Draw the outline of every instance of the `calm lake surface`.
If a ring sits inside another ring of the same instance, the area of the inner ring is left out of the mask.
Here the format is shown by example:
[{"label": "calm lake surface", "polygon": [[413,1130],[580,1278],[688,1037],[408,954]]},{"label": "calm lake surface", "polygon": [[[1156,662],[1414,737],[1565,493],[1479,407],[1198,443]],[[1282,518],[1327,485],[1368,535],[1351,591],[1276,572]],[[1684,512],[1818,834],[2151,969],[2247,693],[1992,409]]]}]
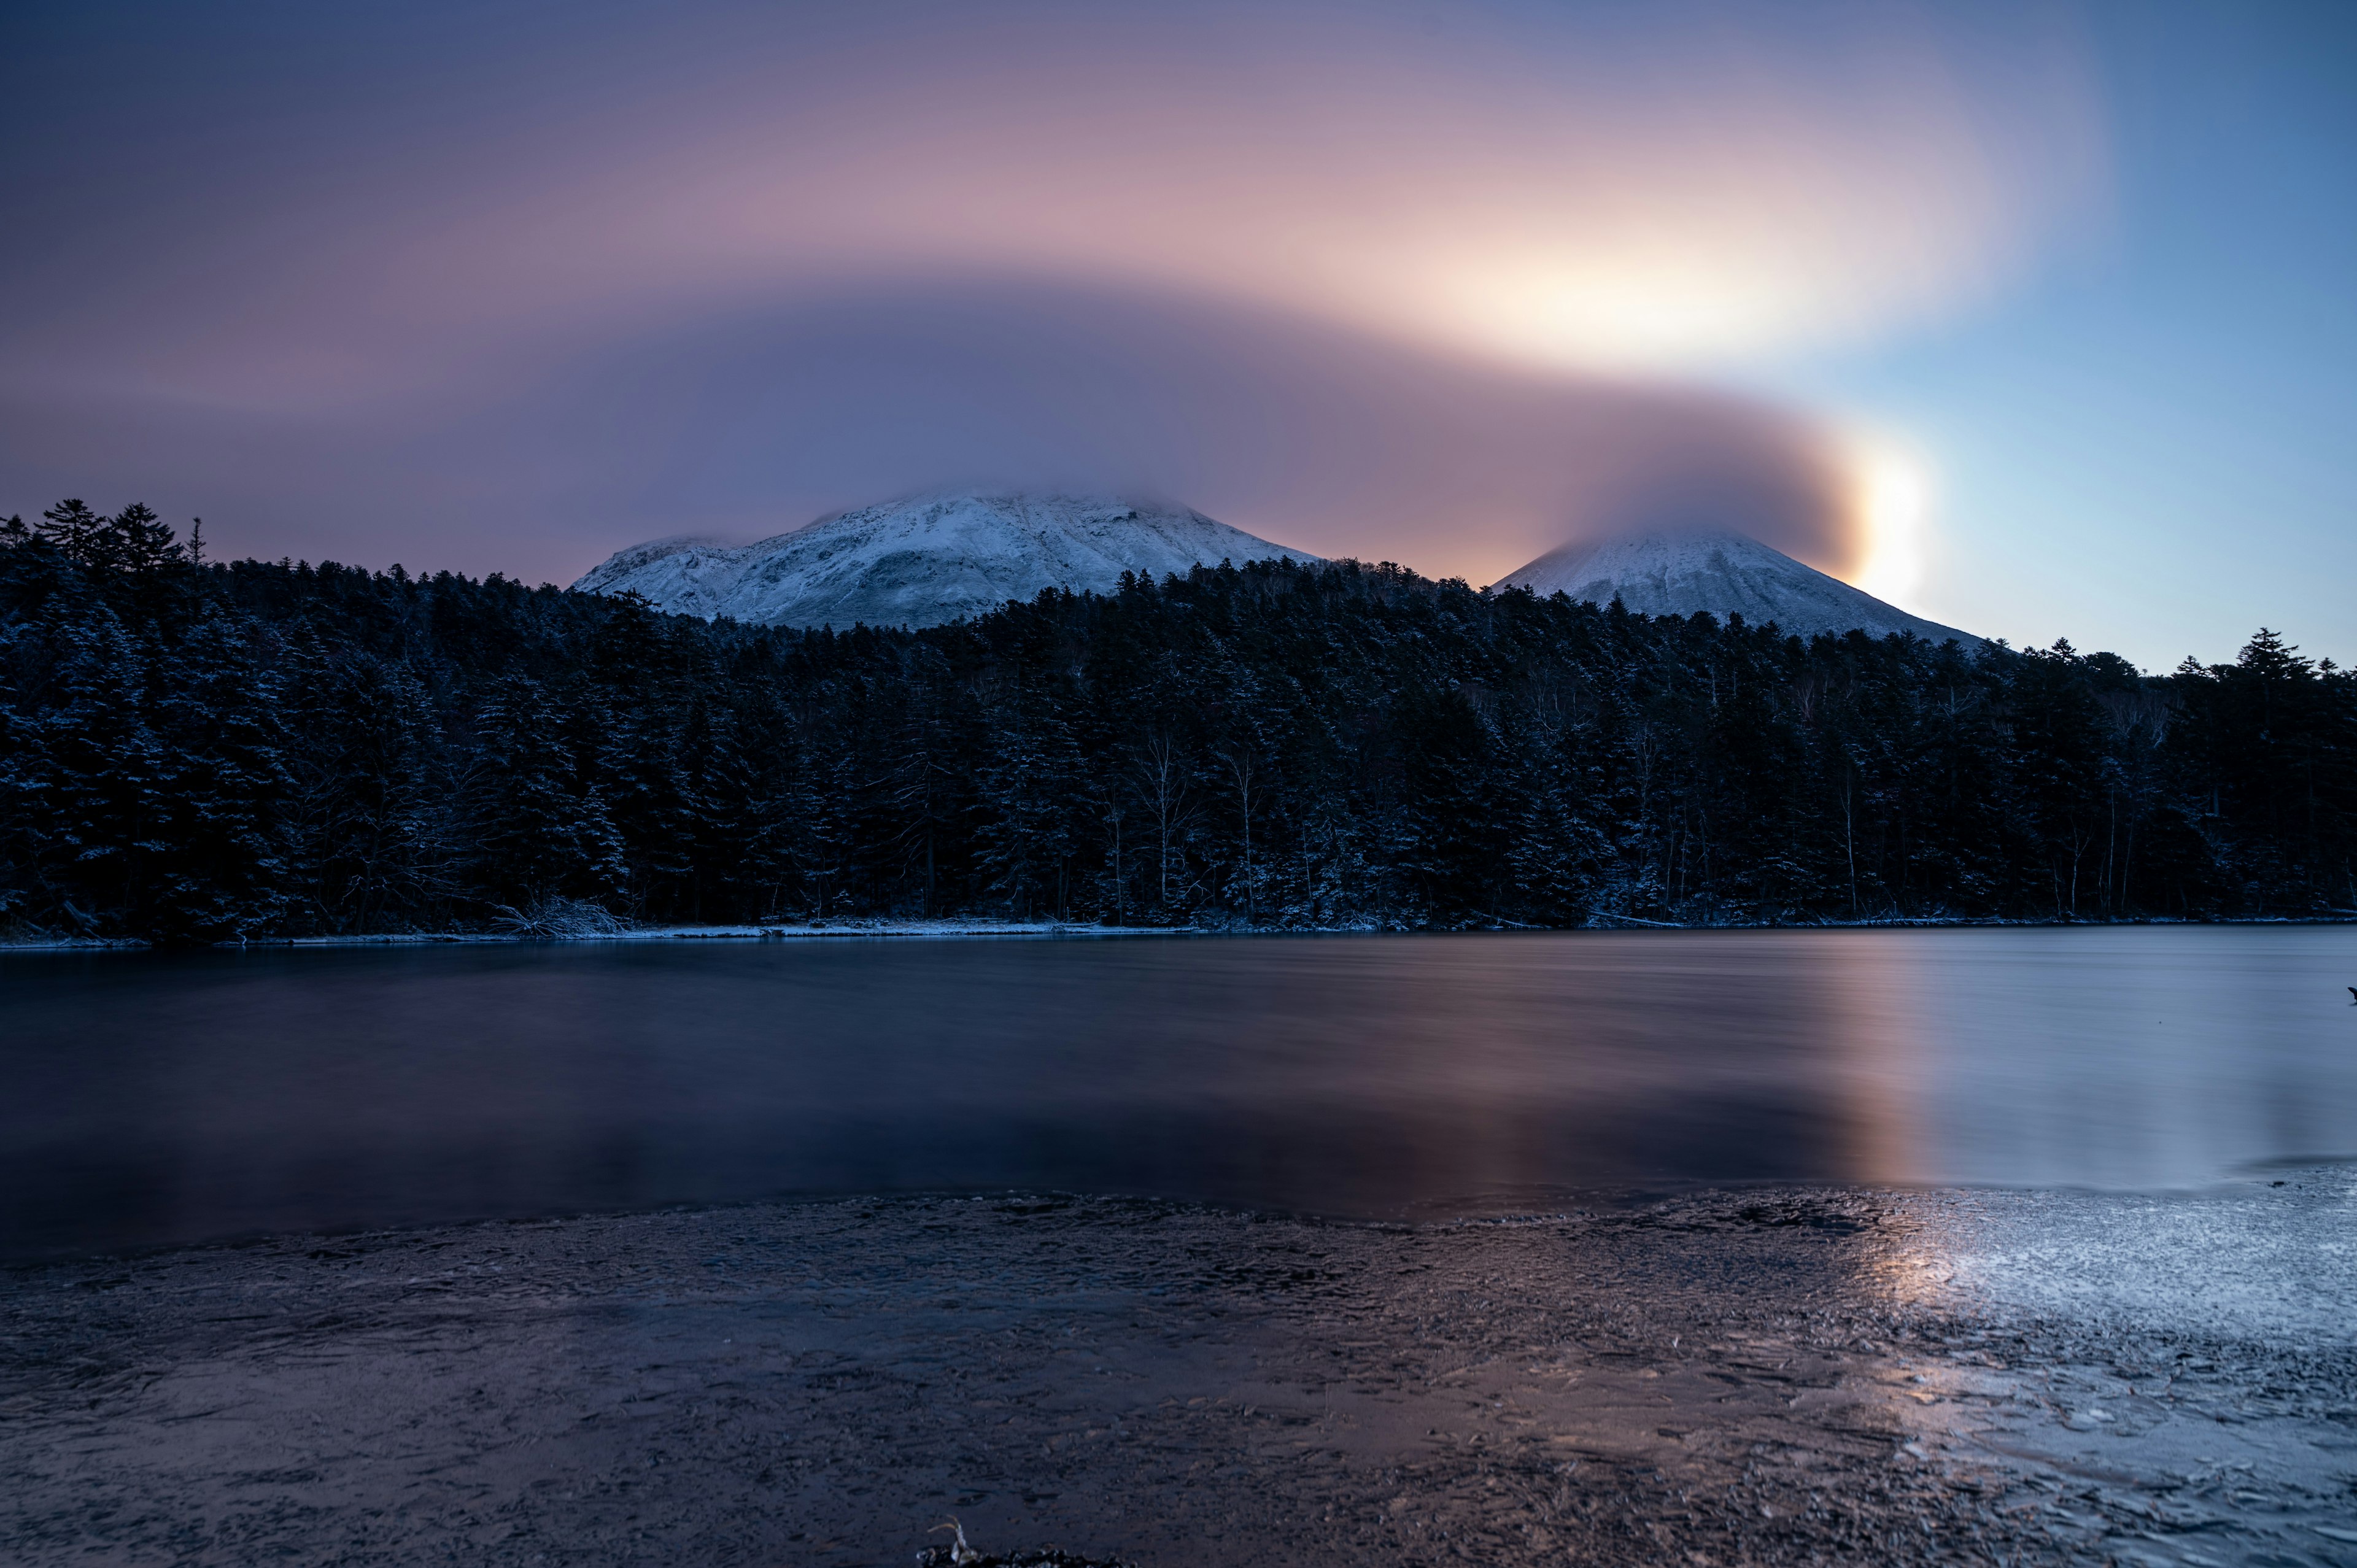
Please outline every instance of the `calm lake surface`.
[{"label": "calm lake surface", "polygon": [[1538,1208],[1577,1190],[1752,1180],[2151,1188],[2200,1186],[2262,1163],[2357,1155],[2357,928],[1768,931],[1046,940],[830,940],[0,956],[0,1254],[137,1248],[251,1233],[655,1207],[784,1194],[1042,1188],[1194,1199],[1344,1216],[1424,1218]]}]

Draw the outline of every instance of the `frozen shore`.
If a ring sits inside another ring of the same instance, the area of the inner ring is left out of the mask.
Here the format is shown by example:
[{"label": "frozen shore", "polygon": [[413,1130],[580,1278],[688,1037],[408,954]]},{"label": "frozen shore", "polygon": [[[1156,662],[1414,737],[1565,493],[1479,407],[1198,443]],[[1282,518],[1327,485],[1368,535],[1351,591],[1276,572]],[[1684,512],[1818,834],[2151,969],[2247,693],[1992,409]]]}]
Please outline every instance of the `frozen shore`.
[{"label": "frozen shore", "polygon": [[[1200,934],[1205,928],[1117,926],[1095,922],[974,919],[852,918],[741,925],[619,926],[613,929],[557,932],[473,931],[414,932],[257,939],[248,942],[217,944],[225,949],[386,947],[518,943],[538,941],[599,942],[654,942],[676,940],[790,940],[851,938],[1091,937]],[[0,952],[144,950],[148,944],[134,940],[35,939],[0,942]]]},{"label": "frozen shore", "polygon": [[1413,1227],[1329,1223],[1159,1203],[1028,1196],[843,1200],[310,1238],[10,1270],[0,1287],[0,1532],[18,1561],[731,1562],[906,1564],[952,1513],[985,1551],[1057,1545],[1146,1565],[1397,1562],[2357,1563],[2357,1264],[2341,1247],[2357,1184],[2348,1167],[2316,1167],[2178,1198],[1812,1188],[1704,1192],[1518,1220]]}]

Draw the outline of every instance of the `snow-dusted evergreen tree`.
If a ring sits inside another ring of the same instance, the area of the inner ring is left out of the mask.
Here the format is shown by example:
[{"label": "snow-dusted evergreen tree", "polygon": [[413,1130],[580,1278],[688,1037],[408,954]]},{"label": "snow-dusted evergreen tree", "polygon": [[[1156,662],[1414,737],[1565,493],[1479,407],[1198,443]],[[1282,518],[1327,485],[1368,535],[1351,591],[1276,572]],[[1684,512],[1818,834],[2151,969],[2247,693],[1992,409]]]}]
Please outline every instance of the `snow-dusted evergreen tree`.
[{"label": "snow-dusted evergreen tree", "polygon": [[[957,688],[936,673],[932,681],[910,682],[902,706],[890,725],[881,788],[888,811],[891,856],[888,864],[900,884],[915,891],[914,912],[926,918],[941,913],[943,882],[963,873],[964,822],[977,809],[963,757],[982,722],[968,711]],[[926,660],[935,671],[946,672],[936,660]]]},{"label": "snow-dusted evergreen tree", "polygon": [[459,856],[439,721],[424,685],[406,669],[363,651],[333,649],[307,626],[290,654],[289,723],[303,738],[291,751],[296,865],[316,929],[339,934],[398,930],[458,890]]},{"label": "snow-dusted evergreen tree", "polygon": [[169,769],[162,818],[148,830],[152,865],[141,934],[169,940],[236,940],[274,930],[296,898],[290,737],[282,714],[277,639],[262,650],[247,646],[248,635],[260,629],[217,614],[202,618],[161,663],[156,742]]},{"label": "snow-dusted evergreen tree", "polygon": [[865,780],[858,756],[841,725],[808,714],[797,727],[800,762],[787,788],[783,838],[804,913],[819,918],[846,913],[845,901],[854,897],[853,874],[860,846],[856,828],[857,805]]},{"label": "snow-dusted evergreen tree", "polygon": [[490,684],[475,719],[475,756],[467,778],[468,824],[476,874],[481,884],[512,894],[515,908],[554,897],[611,898],[627,879],[621,840],[594,784],[586,787],[566,741],[562,715],[541,683],[524,675],[507,675]]},{"label": "snow-dusted evergreen tree", "polygon": [[1398,773],[1393,859],[1412,901],[1408,912],[1420,920],[1457,926],[1488,917],[1495,905],[1521,902],[1502,882],[1511,844],[1509,818],[1501,807],[1493,743],[1487,725],[1459,686],[1405,693],[1391,716]]},{"label": "snow-dusted evergreen tree", "polygon": [[643,604],[439,575],[197,559],[141,506],[107,516],[74,501],[0,527],[0,926],[185,941],[299,932],[562,925],[532,911],[559,898],[657,920],[974,912],[1299,925],[1554,925],[1972,916],[2078,919],[2357,910],[2357,678],[2263,631],[2232,661],[2147,678],[2111,655],[1816,637],[1426,582],[1393,566],[1256,564],[1039,599],[927,631],[798,632],[657,615]]},{"label": "snow-dusted evergreen tree", "polygon": [[978,781],[982,815],[975,854],[987,897],[1007,912],[1023,918],[1067,913],[1076,855],[1092,833],[1084,771],[1072,731],[1043,682],[1031,682],[1004,695],[990,714],[990,736]]},{"label": "snow-dusted evergreen tree", "polygon": [[81,603],[55,633],[56,660],[42,691],[47,711],[38,710],[44,761],[25,794],[11,798],[10,812],[38,847],[38,913],[76,935],[146,934],[152,928],[148,913],[164,878],[170,876],[173,844],[164,834],[178,768],[148,723],[142,651],[104,603]]}]

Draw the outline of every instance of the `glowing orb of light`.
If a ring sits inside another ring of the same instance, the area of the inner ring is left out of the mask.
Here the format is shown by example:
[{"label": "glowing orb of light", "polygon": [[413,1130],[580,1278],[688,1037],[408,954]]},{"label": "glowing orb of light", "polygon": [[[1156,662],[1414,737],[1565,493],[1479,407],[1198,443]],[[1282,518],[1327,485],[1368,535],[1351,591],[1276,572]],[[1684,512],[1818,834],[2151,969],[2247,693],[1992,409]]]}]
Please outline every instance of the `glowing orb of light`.
[{"label": "glowing orb of light", "polygon": [[1889,602],[1904,605],[1921,585],[1933,503],[1933,482],[1929,465],[1921,455],[1887,434],[1853,432],[1847,438],[1852,477],[1853,525],[1861,548],[1861,564],[1851,579],[1854,586]]}]

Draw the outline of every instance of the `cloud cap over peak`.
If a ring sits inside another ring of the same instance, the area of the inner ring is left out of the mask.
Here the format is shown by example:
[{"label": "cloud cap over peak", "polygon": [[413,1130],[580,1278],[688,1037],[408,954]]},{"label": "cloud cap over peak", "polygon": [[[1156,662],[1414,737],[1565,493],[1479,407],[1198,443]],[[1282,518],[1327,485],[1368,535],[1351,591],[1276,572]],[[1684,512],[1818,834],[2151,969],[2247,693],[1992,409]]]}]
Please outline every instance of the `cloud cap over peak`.
[{"label": "cloud cap over peak", "polygon": [[[933,483],[1145,486],[1323,553],[1377,555],[1480,579],[1586,528],[1657,513],[1710,513],[1835,570],[1856,560],[1839,446],[1805,419],[1666,381],[1901,332],[1967,306],[2054,250],[2101,204],[2106,150],[2076,39],[2039,7],[1980,7],[1968,28],[1913,4],[1569,5],[1014,4],[985,9],[925,0],[845,6],[422,6],[352,15],[253,0],[194,14],[56,13],[27,31],[6,193],[37,242],[0,256],[1,471],[17,505],[113,483],[215,518],[227,545],[380,559],[391,553],[568,576],[616,542],[692,528],[748,532]],[[119,89],[94,116],[80,86],[102,69]],[[107,220],[141,215],[128,243]]]}]

